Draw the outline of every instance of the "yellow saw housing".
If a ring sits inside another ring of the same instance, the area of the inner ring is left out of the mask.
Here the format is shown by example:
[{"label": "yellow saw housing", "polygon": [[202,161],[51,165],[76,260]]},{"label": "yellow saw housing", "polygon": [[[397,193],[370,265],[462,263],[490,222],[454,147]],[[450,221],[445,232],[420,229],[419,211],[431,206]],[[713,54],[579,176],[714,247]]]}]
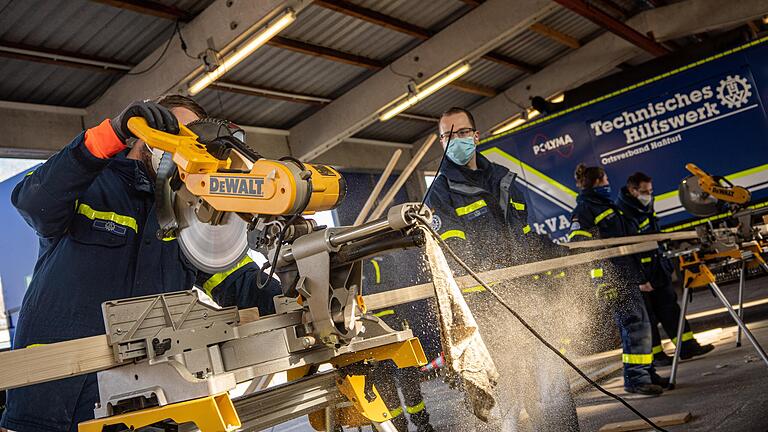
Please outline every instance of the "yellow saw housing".
[{"label": "yellow saw housing", "polygon": [[[340,204],[346,194],[346,188],[342,175],[330,166],[303,163],[303,169],[296,162],[259,159],[252,163],[237,159],[218,160],[207,151],[206,146],[198,141],[198,136],[181,124],[179,134],[175,135],[152,129],[142,117],[132,117],[128,122],[129,129],[149,146],[172,154],[172,159],[178,168],[180,178],[192,194],[203,199],[217,211],[247,213],[265,215],[288,215],[300,212],[311,213],[335,208]],[[240,169],[231,169],[238,164]]]}]

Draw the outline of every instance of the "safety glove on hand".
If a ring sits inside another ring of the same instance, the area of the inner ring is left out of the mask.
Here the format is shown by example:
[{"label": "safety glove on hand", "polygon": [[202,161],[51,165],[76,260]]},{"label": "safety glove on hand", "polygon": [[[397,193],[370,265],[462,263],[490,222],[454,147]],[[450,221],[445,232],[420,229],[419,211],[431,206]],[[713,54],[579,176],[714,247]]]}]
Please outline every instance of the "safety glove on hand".
[{"label": "safety glove on hand", "polygon": [[105,120],[97,126],[87,130],[85,136],[85,145],[92,155],[101,159],[109,159],[127,148],[126,141],[130,138],[136,136],[128,129],[127,122],[132,117],[143,117],[151,128],[178,135],[179,129],[178,122],[174,115],[166,108],[153,102],[145,102],[134,102],[129,105],[117,116],[112,119]]},{"label": "safety glove on hand", "polygon": [[151,128],[173,134],[179,134],[179,125],[177,120],[173,114],[166,108],[156,103],[148,101],[138,101],[130,104],[118,115],[111,120],[110,123],[115,133],[120,140],[125,143],[127,139],[136,136],[128,129],[128,120],[133,117],[140,117],[145,119]]}]

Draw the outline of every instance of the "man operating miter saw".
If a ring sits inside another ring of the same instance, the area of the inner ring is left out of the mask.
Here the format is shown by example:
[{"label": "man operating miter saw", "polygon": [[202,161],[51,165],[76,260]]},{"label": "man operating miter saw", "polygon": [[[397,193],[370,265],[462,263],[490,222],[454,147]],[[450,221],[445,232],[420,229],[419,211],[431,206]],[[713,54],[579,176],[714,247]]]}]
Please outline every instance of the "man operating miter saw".
[{"label": "man operating miter saw", "polygon": [[[12,202],[39,237],[39,255],[31,282],[25,296],[15,334],[14,349],[54,343],[105,333],[101,307],[103,301],[191,289],[195,284],[222,306],[258,307],[260,314],[274,313],[273,297],[280,292],[276,279],[266,277],[247,255],[247,240],[241,235],[245,222],[234,213],[227,214],[216,224],[179,231],[159,225],[168,223],[174,212],[159,206],[157,197],[166,191],[157,174],[161,169],[161,152],[153,152],[129,130],[128,120],[133,117],[142,118],[154,129],[176,134],[182,124],[204,129],[206,111],[191,99],[171,94],[153,102],[133,102],[118,115],[80,134],[68,145],[23,179],[13,191]],[[14,431],[75,431],[79,422],[94,418],[94,404],[99,400],[96,374],[88,374],[11,390],[1,426]],[[178,213],[183,218],[191,218],[202,209],[191,206]],[[219,123],[216,128],[230,128],[228,123]],[[194,223],[189,219],[176,222],[189,225]]]}]

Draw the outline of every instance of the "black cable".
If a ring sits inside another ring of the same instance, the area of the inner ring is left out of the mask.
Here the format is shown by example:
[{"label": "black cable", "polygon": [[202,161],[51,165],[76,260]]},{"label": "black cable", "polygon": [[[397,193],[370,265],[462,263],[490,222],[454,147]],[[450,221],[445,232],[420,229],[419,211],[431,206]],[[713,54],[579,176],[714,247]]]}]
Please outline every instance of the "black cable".
[{"label": "black cable", "polygon": [[182,50],[187,57],[192,59],[199,60],[199,56],[193,56],[188,53],[186,41],[185,41],[180,28],[179,22],[177,19],[175,27],[175,32],[178,36],[180,41],[180,46]]},{"label": "black cable", "polygon": [[175,35],[178,28],[178,19],[175,23],[174,28],[163,50],[155,61],[149,66],[142,71],[134,72],[127,72],[125,75],[133,76],[145,74],[155,68],[164,57],[170,46],[173,40]]},{"label": "black cable", "polygon": [[551,344],[525,321],[501,296],[484,281],[465,263],[457,255],[431,226],[431,221],[427,221],[420,219],[433,237],[438,241],[443,249],[448,251],[449,255],[503,306],[538,340],[561,359],[587,382],[605,395],[617,400],[650,426],[660,432],[668,432],[667,430],[657,425],[651,420],[640,412],[619,396],[608,391],[590,378],[555,347]]},{"label": "black cable", "polygon": [[[453,123],[449,132],[449,141],[446,145],[441,157],[436,174],[432,182],[429,186],[422,200],[421,205],[419,209],[420,214],[428,196],[432,189],[432,188],[440,174],[447,152],[448,148],[448,144],[450,144],[450,140],[452,137],[454,129]],[[440,139],[439,135],[437,139]]]}]

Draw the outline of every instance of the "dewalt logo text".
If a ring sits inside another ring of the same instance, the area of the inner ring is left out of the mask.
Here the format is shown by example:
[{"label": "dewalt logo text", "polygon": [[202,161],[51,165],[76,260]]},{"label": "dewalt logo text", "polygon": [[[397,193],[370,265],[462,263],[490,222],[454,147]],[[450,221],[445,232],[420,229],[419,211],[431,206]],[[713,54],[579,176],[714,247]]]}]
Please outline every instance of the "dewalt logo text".
[{"label": "dewalt logo text", "polygon": [[244,177],[219,176],[215,177],[210,177],[210,194],[225,195],[263,197],[263,192],[262,188],[264,183],[264,178],[260,177],[252,177],[248,178]]}]

